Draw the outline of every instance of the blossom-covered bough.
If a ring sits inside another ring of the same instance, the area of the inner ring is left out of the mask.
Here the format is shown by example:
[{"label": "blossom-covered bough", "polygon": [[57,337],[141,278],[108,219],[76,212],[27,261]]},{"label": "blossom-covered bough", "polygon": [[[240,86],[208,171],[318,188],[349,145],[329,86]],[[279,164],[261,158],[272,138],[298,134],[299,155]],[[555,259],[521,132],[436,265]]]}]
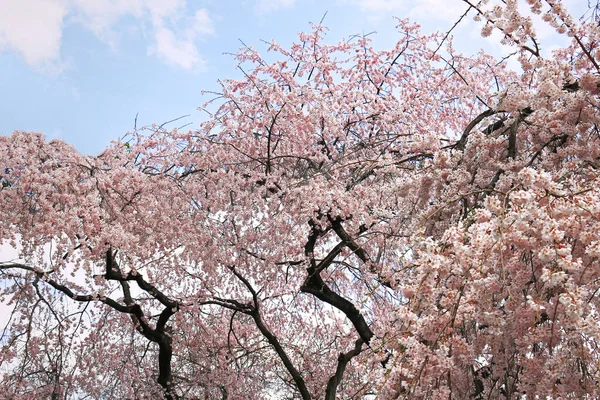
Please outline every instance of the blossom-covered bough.
[{"label": "blossom-covered bough", "polygon": [[268,62],[253,49],[245,47],[238,55],[244,79],[224,81],[214,101],[204,106],[211,116],[194,131],[165,131],[161,126],[130,134],[95,157],[82,155],[60,140],[46,141],[41,134],[18,132],[0,139],[0,238],[16,247],[19,258],[0,260],[0,298],[10,316],[1,336],[0,371],[3,399],[111,398],[310,399],[407,398],[594,398],[600,395],[600,301],[600,133],[598,48],[600,35],[597,21],[573,19],[558,1],[529,1],[529,10],[571,39],[571,44],[546,55],[529,16],[511,0],[495,6],[465,0],[468,10],[484,22],[483,34],[498,28],[522,65],[517,73],[484,52],[470,58],[455,52],[445,34],[425,36],[409,21],[398,20],[399,43],[389,51],[374,51],[367,36],[331,45],[323,42],[324,28],[318,24],[289,49],[271,44],[280,61]]}]

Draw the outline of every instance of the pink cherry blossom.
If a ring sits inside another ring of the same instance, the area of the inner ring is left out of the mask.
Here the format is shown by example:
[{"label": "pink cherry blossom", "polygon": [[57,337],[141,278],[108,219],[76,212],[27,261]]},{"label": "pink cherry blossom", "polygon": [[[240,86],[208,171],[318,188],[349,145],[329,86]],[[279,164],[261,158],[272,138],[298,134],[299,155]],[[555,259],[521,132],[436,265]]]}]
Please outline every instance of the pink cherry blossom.
[{"label": "pink cherry blossom", "polygon": [[248,46],[237,54],[245,78],[221,82],[221,92],[203,106],[212,116],[192,131],[166,131],[161,125],[130,133],[97,156],[85,156],[60,140],[47,141],[42,134],[19,132],[0,137],[0,239],[15,246],[19,260],[0,259],[0,300],[12,313],[0,339],[0,397],[13,399],[70,398],[262,399],[266,398],[339,399],[595,398],[600,396],[600,134],[600,85],[597,44],[600,37],[599,25],[571,17],[559,1],[527,1],[530,10],[571,42],[544,58],[531,15],[516,2],[466,2],[482,24],[484,36],[498,29],[522,66],[518,73],[484,52],[468,57],[457,53],[445,34],[425,35],[409,20],[398,20],[398,44],[388,51],[374,50],[368,36],[330,44],[324,26],[316,25],[289,48],[271,42],[272,63]]}]

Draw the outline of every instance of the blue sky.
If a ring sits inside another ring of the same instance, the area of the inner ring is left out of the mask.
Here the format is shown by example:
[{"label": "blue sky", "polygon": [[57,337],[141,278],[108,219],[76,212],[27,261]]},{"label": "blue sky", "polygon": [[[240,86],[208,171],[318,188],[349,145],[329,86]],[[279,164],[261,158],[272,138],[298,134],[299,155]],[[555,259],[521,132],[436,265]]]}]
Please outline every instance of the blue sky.
[{"label": "blue sky", "polygon": [[[318,22],[327,11],[324,24],[330,28],[328,40],[335,42],[351,35],[376,31],[375,44],[383,48],[392,46],[397,38],[392,17],[410,18],[422,24],[424,31],[448,30],[468,6],[459,0],[142,0],[0,0],[0,88],[3,98],[0,108],[0,135],[7,135],[16,130],[43,132],[48,138],[60,138],[74,145],[80,152],[97,154],[111,141],[133,129],[135,117],[139,113],[138,126],[161,123],[186,114],[191,114],[182,123],[190,123],[190,130],[205,117],[197,109],[206,99],[200,94],[202,90],[218,90],[217,80],[240,75],[232,55],[241,45],[240,41],[266,52],[265,40],[289,44],[296,39],[298,32],[310,29],[309,22]],[[470,16],[455,31],[455,46],[466,53],[473,53],[482,47],[499,55],[508,51],[500,47],[497,35],[487,39],[479,38],[479,28]],[[587,0],[570,0],[575,13],[578,18]],[[540,36],[554,46],[551,29],[545,26]]]}]

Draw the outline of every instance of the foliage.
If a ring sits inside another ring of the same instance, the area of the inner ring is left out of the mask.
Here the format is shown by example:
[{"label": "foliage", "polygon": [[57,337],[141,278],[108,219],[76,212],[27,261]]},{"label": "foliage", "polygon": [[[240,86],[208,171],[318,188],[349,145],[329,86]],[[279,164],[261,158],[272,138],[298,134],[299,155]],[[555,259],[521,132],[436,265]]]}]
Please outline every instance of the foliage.
[{"label": "foliage", "polygon": [[512,0],[493,7],[465,1],[484,24],[483,35],[496,28],[513,47],[521,68],[517,73],[484,52],[470,58],[455,52],[446,34],[422,35],[416,24],[398,20],[399,42],[389,51],[374,51],[367,36],[329,45],[322,40],[326,29],[317,24],[288,50],[273,42],[270,47],[280,61],[266,62],[257,51],[246,47],[237,55],[245,78],[225,81],[214,101],[205,106],[211,117],[192,132],[167,131],[160,127],[132,133],[97,156],[85,156],[59,140],[46,141],[41,134],[18,132],[0,139],[1,187],[0,238],[18,247],[20,259],[0,262],[1,300],[10,306],[11,318],[1,337],[0,368],[4,398],[197,398],[248,399],[271,398],[333,399],[382,398],[592,398],[599,396],[600,176],[598,25],[593,21],[575,21],[558,1],[528,1],[530,9],[572,42],[544,57],[532,21]]}]

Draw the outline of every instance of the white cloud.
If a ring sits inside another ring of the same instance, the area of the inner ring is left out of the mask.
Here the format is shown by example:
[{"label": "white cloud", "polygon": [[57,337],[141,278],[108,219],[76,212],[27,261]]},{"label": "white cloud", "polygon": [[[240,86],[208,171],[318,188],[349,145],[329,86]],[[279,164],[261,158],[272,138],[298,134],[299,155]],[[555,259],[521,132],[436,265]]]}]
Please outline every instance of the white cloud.
[{"label": "white cloud", "polygon": [[356,6],[362,11],[368,14],[369,19],[377,19],[393,15],[400,18],[409,17],[413,20],[418,22],[437,21],[456,21],[467,8],[459,3],[457,7],[448,7],[448,0],[338,0],[338,3]]},{"label": "white cloud", "polygon": [[50,65],[61,65],[60,52],[64,24],[78,23],[90,30],[96,37],[112,47],[117,47],[123,26],[120,22],[125,17],[133,17],[136,23],[151,27],[153,34],[148,36],[152,41],[148,46],[148,52],[171,64],[189,69],[203,66],[196,43],[204,37],[214,33],[214,25],[206,9],[199,9],[188,15],[187,0],[1,0],[0,27],[0,51],[13,51],[21,55],[27,64],[35,68],[40,68]]},{"label": "white cloud", "polygon": [[146,6],[150,12],[154,24],[158,25],[163,23],[165,19],[178,19],[179,15],[185,7],[186,3],[186,0],[145,0]]},{"label": "white cloud", "polygon": [[155,37],[156,45],[149,49],[149,54],[156,54],[167,63],[177,65],[185,69],[191,69],[195,67],[201,67],[203,63],[193,42],[189,40],[176,39],[174,32],[169,29],[164,27],[161,27],[155,30]]},{"label": "white cloud", "polygon": [[197,36],[201,36],[213,34],[215,33],[214,25],[207,12],[204,8],[197,11],[192,19],[192,25],[188,31],[190,35]]},{"label": "white cloud", "polygon": [[[450,7],[449,8],[447,0],[422,0],[418,1],[413,1],[410,7],[409,16],[412,20],[419,21],[440,21],[452,23],[456,22],[469,6],[463,3],[457,3],[456,6]],[[469,21],[463,20],[465,23]],[[468,18],[470,21],[472,18]]]},{"label": "white cloud", "polygon": [[[214,33],[214,27],[213,23],[205,9],[197,10],[192,17],[181,17],[181,9],[186,4],[180,4],[171,8],[166,8],[162,2],[152,1],[152,6],[151,10],[154,27],[155,44],[148,49],[148,54],[155,54],[168,64],[177,65],[182,68],[187,69],[201,69],[205,63],[200,56],[197,48],[194,42]],[[168,27],[168,25],[175,25],[183,27],[176,31]]]},{"label": "white cloud", "polygon": [[255,7],[255,10],[257,14],[261,15],[270,13],[279,9],[292,7],[295,3],[295,0],[257,0]]},{"label": "white cloud", "polygon": [[3,0],[0,15],[0,51],[10,50],[19,53],[28,64],[37,68],[45,67],[59,64],[60,52],[60,44],[62,37],[63,19],[67,13],[67,9],[63,1],[57,0]]},{"label": "white cloud", "polygon": [[70,20],[81,24],[93,32],[99,39],[112,46],[117,46],[119,36],[112,26],[118,22],[120,18],[126,15],[130,15],[138,19],[143,17],[143,0],[72,0]]},{"label": "white cloud", "polygon": [[341,3],[350,3],[359,7],[363,11],[371,13],[387,13],[394,12],[403,11],[407,9],[407,0],[340,0]]}]

